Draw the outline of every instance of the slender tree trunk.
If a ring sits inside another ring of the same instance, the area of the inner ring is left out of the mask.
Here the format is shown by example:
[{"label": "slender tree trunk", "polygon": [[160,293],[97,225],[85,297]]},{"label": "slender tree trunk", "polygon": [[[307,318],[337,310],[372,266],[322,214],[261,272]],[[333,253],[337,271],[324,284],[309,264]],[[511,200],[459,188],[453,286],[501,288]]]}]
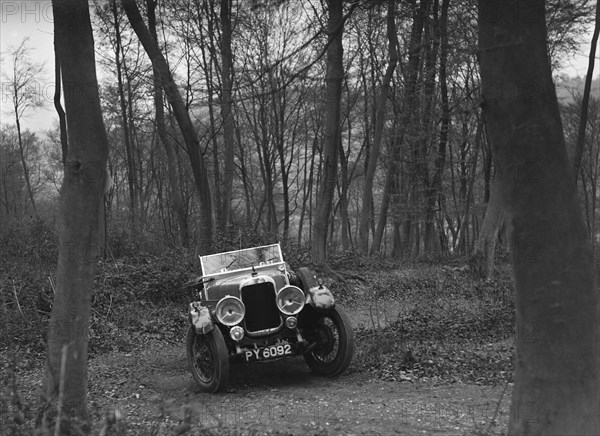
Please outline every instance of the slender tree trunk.
[{"label": "slender tree trunk", "polygon": [[[132,162],[133,185],[135,196],[136,211],[135,222],[136,226],[135,231],[138,232],[140,227],[144,224],[143,220],[146,215],[144,208],[144,186],[149,186],[149,183],[144,183],[144,177],[145,173],[143,170],[142,157],[137,142],[137,133],[134,114],[134,94],[132,88],[132,79],[131,75],[128,71],[125,63],[123,63],[127,96],[127,112],[129,131]],[[122,59],[126,55],[122,50]]]},{"label": "slender tree trunk", "polygon": [[322,177],[317,197],[317,202],[315,214],[312,252],[314,261],[323,264],[326,260],[327,234],[333,200],[337,179],[338,148],[341,137],[340,126],[342,89],[344,73],[343,60],[343,45],[342,41],[343,25],[343,0],[328,0],[328,36],[327,59],[327,83],[325,115],[325,131],[322,161]]},{"label": "slender tree trunk", "polygon": [[[222,215],[223,211],[222,191],[221,160],[221,155],[219,147],[219,140],[216,128],[217,123],[215,113],[215,104],[214,100],[215,90],[215,86],[213,82],[215,76],[214,71],[218,66],[216,57],[209,55],[207,58],[207,52],[212,53],[216,52],[215,41],[216,36],[213,0],[209,1],[194,0],[198,17],[204,16],[206,20],[207,31],[205,32],[201,23],[197,23],[201,56],[206,87],[208,112],[209,120],[208,133],[212,147],[213,168],[212,179],[216,188],[214,191],[214,206],[215,218],[218,223],[224,222]],[[200,7],[202,2],[202,10]],[[242,143],[239,147],[243,147]]]},{"label": "slender tree trunk", "polygon": [[[62,157],[62,162],[64,167],[67,156],[68,144],[67,133],[66,116],[61,101],[62,87],[61,78],[60,61],[57,50],[55,48],[55,91],[53,99],[55,109],[59,118],[59,126]],[[54,36],[55,41],[54,43],[56,46],[56,33]]]},{"label": "slender tree trunk", "polygon": [[289,180],[289,169],[286,165],[285,158],[286,160],[285,141],[282,131],[284,127],[283,123],[284,113],[285,112],[281,111],[280,119],[276,123],[282,126],[277,135],[277,146],[281,171],[282,184],[283,214],[283,225],[282,240],[285,245],[289,239],[290,223],[290,203]]},{"label": "slender tree trunk", "polygon": [[[266,230],[270,233],[277,233],[277,219],[275,205],[275,180],[273,159],[270,152],[269,139],[264,139],[262,144],[265,167],[264,177],[265,195],[265,199],[267,211],[267,217]],[[267,137],[266,133],[263,138]]]},{"label": "slender tree trunk", "polygon": [[470,177],[467,183],[466,174],[466,170],[463,174],[466,176],[463,177],[464,183],[464,211],[462,216],[460,228],[458,232],[458,240],[457,247],[465,253],[468,253],[468,245],[470,228],[471,206],[479,152],[482,147],[483,137],[483,121],[479,121],[476,134],[475,149],[472,154],[469,164],[470,172],[469,170]]},{"label": "slender tree trunk", "polygon": [[420,256],[421,252],[421,226],[419,222],[415,223],[413,227],[414,233],[414,248],[413,255],[416,259]]},{"label": "slender tree trunk", "polygon": [[22,166],[28,194],[29,199],[33,210],[33,213],[36,217],[37,215],[36,205],[31,184],[29,170],[26,160],[24,147],[20,123],[20,119],[18,113],[18,107],[15,107],[15,117],[17,133],[19,149],[19,154]]},{"label": "slender tree trunk", "polygon": [[435,237],[434,232],[435,226],[433,225],[435,216],[435,208],[436,202],[441,204],[439,198],[441,194],[442,182],[442,178],[445,165],[447,140],[450,121],[450,113],[448,97],[447,74],[446,68],[448,52],[448,12],[449,0],[443,0],[439,22],[440,54],[439,76],[440,86],[441,112],[441,123],[437,154],[435,159],[434,168],[434,173],[431,182],[426,189],[426,221],[427,225],[425,246],[427,251],[431,252],[434,248],[439,249],[440,245],[438,240],[432,241]]},{"label": "slender tree trunk", "polygon": [[471,271],[475,278],[491,280],[494,274],[494,265],[495,251],[498,238],[498,234],[503,218],[503,209],[500,200],[501,193],[499,192],[500,184],[497,180],[493,183],[491,193],[486,210],[481,230],[472,256],[469,262]]},{"label": "slender tree trunk", "polygon": [[249,179],[248,171],[246,166],[244,149],[242,144],[243,142],[241,138],[241,132],[239,127],[236,127],[236,132],[237,144],[239,151],[238,159],[241,179],[244,191],[245,201],[245,213],[244,224],[248,229],[251,225],[251,216],[252,196],[250,187],[251,183]]},{"label": "slender tree trunk", "polygon": [[349,180],[348,161],[341,139],[340,141],[338,150],[340,162],[340,168],[341,174],[339,178],[339,188],[338,192],[341,227],[340,225],[342,248],[347,251],[350,247],[350,240],[349,235],[350,235],[348,211],[348,198]]},{"label": "slender tree trunk", "polygon": [[102,227],[103,197],[108,151],[108,142],[102,119],[95,67],[94,44],[87,0],[83,0],[53,1],[53,13],[56,51],[60,60],[68,126],[69,144],[65,167],[65,174],[60,193],[57,226],[59,234],[59,251],[57,269],[56,289],[48,333],[48,352],[46,378],[46,401],[51,405],[49,416],[59,422],[59,434],[79,434],[89,432],[87,405],[87,378],[88,334],[91,294],[98,255],[102,252],[97,244],[101,239]]},{"label": "slender tree trunk", "polygon": [[199,248],[201,253],[208,253],[212,248],[214,237],[214,228],[211,192],[206,167],[196,132],[185,104],[169,69],[167,63],[156,42],[148,30],[137,7],[135,0],[122,0],[123,7],[134,30],[150,59],[154,68],[159,72],[162,85],[173,111],[186,145],[195,180],[196,188],[199,198],[200,205],[199,240]]},{"label": "slender tree trunk", "polygon": [[389,62],[384,75],[381,86],[380,95],[378,100],[375,121],[373,145],[369,152],[365,177],[362,195],[362,205],[359,228],[359,239],[360,249],[364,254],[368,254],[369,242],[369,230],[372,225],[371,220],[373,216],[373,183],[378,162],[383,135],[385,120],[386,109],[390,85],[398,60],[398,40],[395,19],[396,2],[393,0],[388,0],[387,11],[387,35],[389,43]]},{"label": "slender tree trunk", "polygon": [[125,96],[123,77],[122,71],[123,67],[121,58],[122,50],[121,32],[117,6],[117,0],[111,0],[111,8],[113,16],[113,24],[115,31],[115,46],[114,50],[117,73],[117,83],[123,128],[123,136],[126,154],[127,172],[127,176],[129,192],[129,207],[130,235],[134,240],[137,236],[137,217],[138,203],[136,183],[135,167],[129,125],[129,120],[127,110],[127,102]]},{"label": "slender tree trunk", "polygon": [[209,125],[208,129],[212,144],[213,172],[213,182],[215,186],[214,200],[215,204],[215,217],[217,222],[221,223],[224,221],[222,215],[223,211],[222,188],[223,180],[222,182],[221,167],[222,154],[220,153],[219,140],[215,126],[216,126],[215,105],[213,94],[213,84],[207,84]]},{"label": "slender tree trunk", "polygon": [[546,45],[545,4],[543,0],[517,2],[523,13],[515,14],[515,3],[479,0],[479,50],[484,108],[497,168],[501,168],[500,189],[511,250],[516,295],[517,355],[509,427],[509,435],[600,435],[599,334],[599,297],[591,247],[587,237],[578,199],[572,169],[568,162],[561,121]]},{"label": "slender tree trunk", "polygon": [[[314,182],[315,162],[315,157],[317,153],[318,137],[316,134],[312,143],[312,149],[310,154],[310,158],[308,158],[308,142],[305,146],[305,163],[311,162],[308,166],[304,165],[303,190],[302,203],[299,221],[298,244],[302,246],[303,238],[303,232],[305,216],[308,212],[309,216],[311,211],[307,211],[310,207]],[[320,131],[317,125],[316,132]],[[310,222],[309,227],[310,229]]]},{"label": "slender tree trunk", "polygon": [[392,145],[391,158],[388,165],[382,203],[380,207],[379,221],[374,236],[370,253],[379,252],[387,220],[390,199],[394,194],[393,189],[396,184],[395,180],[399,169],[400,150],[403,145],[406,134],[413,129],[414,114],[417,104],[416,88],[421,56],[421,42],[426,13],[429,8],[429,0],[422,0],[417,6],[416,1],[412,6],[413,21],[411,31],[406,78],[406,86],[404,96],[403,110]]},{"label": "slender tree trunk", "polygon": [[224,153],[222,198],[222,206],[221,221],[219,224],[219,228],[222,233],[226,232],[228,226],[231,221],[231,208],[234,173],[234,127],[232,94],[233,82],[232,26],[232,18],[231,14],[232,0],[221,0],[221,8],[220,13],[222,34],[221,41],[222,74],[221,111],[221,115],[223,119],[224,149]]},{"label": "slender tree trunk", "polygon": [[600,33],[600,1],[596,3],[595,25],[591,43],[587,73],[584,86],[584,90],[582,98],[580,120],[573,161],[573,175],[576,182],[578,177],[583,151],[585,140],[585,136],[588,120],[588,110],[594,67],[597,44]]},{"label": "slender tree trunk", "polygon": [[[180,243],[184,247],[188,247],[189,243],[189,231],[186,212],[178,176],[178,171],[174,146],[168,134],[166,127],[164,110],[163,91],[161,86],[160,75],[154,67],[153,69],[155,116],[157,132],[164,147],[167,159],[167,175],[169,183],[170,200],[178,222]],[[158,3],[154,0],[146,0],[149,25],[149,30],[157,44],[156,19],[155,10]]]},{"label": "slender tree trunk", "polygon": [[425,220],[423,228],[423,234],[424,252],[427,254],[439,251],[439,245],[437,241],[435,227],[435,201],[433,207],[429,208],[428,196],[432,183],[429,171],[429,152],[428,147],[430,140],[429,131],[433,130],[431,126],[432,116],[432,109],[435,97],[437,68],[437,58],[440,44],[439,27],[439,0],[432,0],[432,24],[425,25],[425,40],[423,44],[426,48],[424,64],[423,97],[424,102],[420,117],[420,127],[417,133],[416,144],[412,147],[417,174],[425,191]]},{"label": "slender tree trunk", "polygon": [[[287,108],[286,93],[285,88],[274,92],[273,91],[271,97],[272,107],[273,131],[273,137],[276,147],[281,176],[281,182],[283,210],[283,229],[281,239],[285,245],[289,236],[290,211],[289,194],[289,169],[286,163],[286,149],[285,124]],[[277,79],[271,70],[269,73],[269,80],[273,85],[277,85]]]},{"label": "slender tree trunk", "polygon": [[373,242],[369,254],[377,253],[380,251],[384,233],[387,223],[389,206],[391,201],[391,197],[397,193],[398,178],[400,155],[400,146],[396,143],[401,140],[395,135],[390,142],[391,156],[388,166],[385,181],[379,217],[375,232],[373,236]]}]

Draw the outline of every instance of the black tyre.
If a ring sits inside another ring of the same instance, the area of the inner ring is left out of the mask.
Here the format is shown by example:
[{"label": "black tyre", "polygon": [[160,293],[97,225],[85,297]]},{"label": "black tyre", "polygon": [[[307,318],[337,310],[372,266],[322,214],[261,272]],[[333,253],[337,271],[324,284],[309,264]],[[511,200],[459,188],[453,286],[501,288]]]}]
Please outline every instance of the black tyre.
[{"label": "black tyre", "polygon": [[188,331],[186,344],[188,363],[194,379],[198,384],[202,392],[212,393],[223,391],[227,387],[229,380],[229,359],[227,347],[223,336],[219,328],[215,326],[209,333],[202,335],[196,334],[194,327],[191,325]]},{"label": "black tyre", "polygon": [[345,371],[349,366],[354,353],[354,336],[351,324],[347,316],[339,307],[335,306],[322,316],[313,328],[309,329],[306,333],[310,340],[314,341],[318,344],[304,355],[305,361],[314,373],[325,376],[332,377],[339,375]]}]

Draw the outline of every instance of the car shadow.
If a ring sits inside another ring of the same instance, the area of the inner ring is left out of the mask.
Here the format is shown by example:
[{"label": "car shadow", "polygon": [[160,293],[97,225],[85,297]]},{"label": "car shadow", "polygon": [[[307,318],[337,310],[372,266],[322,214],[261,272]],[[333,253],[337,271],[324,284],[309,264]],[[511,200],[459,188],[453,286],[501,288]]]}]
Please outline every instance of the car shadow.
[{"label": "car shadow", "polygon": [[[246,393],[251,392],[256,393],[302,387],[307,389],[311,386],[323,386],[331,383],[331,379],[318,376],[312,373],[301,356],[263,362],[243,363],[231,363],[230,368],[230,378],[227,391],[220,395],[225,395],[232,393]],[[188,386],[188,390],[193,394],[202,394],[190,374]]]},{"label": "car shadow", "polygon": [[241,388],[246,387],[259,388],[271,388],[300,385],[306,386],[306,384],[311,383],[315,377],[311,372],[301,357],[297,357],[263,362],[245,363],[235,363],[230,366],[230,384],[231,388]]}]

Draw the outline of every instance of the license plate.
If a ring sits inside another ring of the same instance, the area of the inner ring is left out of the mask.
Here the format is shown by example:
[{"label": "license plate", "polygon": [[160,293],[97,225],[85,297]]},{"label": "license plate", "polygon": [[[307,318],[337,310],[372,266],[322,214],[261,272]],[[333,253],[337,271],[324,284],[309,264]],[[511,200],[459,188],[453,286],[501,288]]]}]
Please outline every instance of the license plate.
[{"label": "license plate", "polygon": [[294,354],[292,345],[288,343],[283,344],[278,344],[270,346],[255,349],[245,350],[244,353],[244,357],[246,362],[271,359],[283,357],[290,356]]}]

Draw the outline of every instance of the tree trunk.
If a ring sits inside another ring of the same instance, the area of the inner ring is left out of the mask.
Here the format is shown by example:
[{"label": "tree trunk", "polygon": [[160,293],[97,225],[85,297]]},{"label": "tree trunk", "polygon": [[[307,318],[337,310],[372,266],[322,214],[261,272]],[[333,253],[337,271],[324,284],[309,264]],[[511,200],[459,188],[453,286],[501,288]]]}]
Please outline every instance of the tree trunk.
[{"label": "tree trunk", "polygon": [[[434,250],[439,251],[440,244],[434,233],[435,228],[434,224],[435,210],[436,203],[442,203],[438,201],[441,194],[442,182],[442,178],[445,164],[448,133],[450,121],[450,113],[448,97],[447,74],[446,66],[448,51],[448,14],[449,0],[443,0],[439,22],[440,54],[439,76],[440,86],[441,110],[441,123],[437,153],[434,165],[434,173],[431,182],[426,189],[426,232],[425,241],[426,251],[430,252]],[[436,241],[431,240],[435,237]]]},{"label": "tree trunk", "polygon": [[403,107],[403,111],[392,146],[391,157],[387,170],[385,185],[378,223],[370,252],[375,253],[380,250],[384,230],[387,223],[388,210],[391,196],[394,194],[393,190],[399,167],[400,149],[403,145],[405,136],[412,128],[417,100],[416,92],[421,54],[421,44],[423,29],[426,13],[429,7],[429,0],[422,0],[417,7],[416,1],[412,6],[413,21],[411,31],[406,78],[406,86]]},{"label": "tree trunk", "polygon": [[287,244],[289,238],[290,228],[290,214],[291,216],[290,199],[289,172],[289,168],[286,164],[286,158],[285,139],[282,132],[284,126],[283,123],[284,113],[282,110],[280,118],[281,118],[277,123],[281,123],[281,130],[277,135],[277,146],[279,157],[281,171],[282,185],[283,215],[283,223],[282,240],[284,244]]},{"label": "tree trunk", "polygon": [[[545,2],[541,0],[515,3],[479,0],[479,35],[483,104],[497,167],[501,169],[500,189],[510,245],[513,252],[512,260],[516,293],[517,355],[509,427],[509,435],[598,435],[600,431],[599,341],[598,292],[591,249],[580,210],[572,169],[568,162],[561,121],[546,48]],[[523,7],[517,15],[514,7]]]},{"label": "tree trunk", "polygon": [[114,51],[115,57],[115,64],[117,72],[117,86],[119,98],[123,128],[123,136],[126,154],[128,189],[129,187],[129,206],[130,236],[133,241],[138,237],[137,227],[138,219],[137,215],[138,205],[135,168],[132,144],[129,126],[129,121],[122,74],[123,65],[121,60],[122,50],[121,32],[117,6],[117,0],[111,0],[111,8],[113,16],[113,23],[115,31],[115,47]]},{"label": "tree trunk", "polygon": [[[221,187],[223,186],[220,165],[221,157],[216,126],[215,105],[214,101],[215,89],[214,80],[216,75],[213,70],[218,69],[217,58],[209,53],[215,53],[217,49],[214,41],[217,37],[215,28],[214,7],[213,0],[209,1],[202,1],[202,10],[200,7],[200,1],[197,0],[193,2],[197,9],[197,16],[200,17],[204,16],[206,20],[206,32],[201,22],[196,23],[199,35],[199,41],[202,64],[206,86],[207,101],[209,121],[208,132],[209,141],[212,145],[213,170],[212,177],[215,188],[214,193],[214,206],[215,218],[218,223],[223,222],[222,214],[223,210],[222,192]],[[243,147],[243,143],[238,146]],[[248,189],[245,185],[244,189]]]},{"label": "tree trunk", "polygon": [[423,229],[424,254],[438,253],[439,249],[435,228],[435,199],[432,205],[428,200],[432,184],[429,172],[429,154],[428,147],[430,140],[428,132],[433,130],[431,125],[436,86],[437,59],[440,43],[439,18],[438,14],[439,0],[434,0],[432,10],[433,23],[425,26],[425,40],[423,44],[426,48],[424,63],[423,98],[424,104],[420,112],[420,125],[413,149],[416,170],[425,192],[425,221]]},{"label": "tree trunk", "polygon": [[17,133],[19,149],[19,154],[22,166],[28,194],[31,203],[34,216],[37,216],[37,213],[35,201],[31,184],[29,171],[26,160],[24,147],[23,143],[20,123],[20,119],[18,113],[18,109],[19,108],[15,107],[15,117]]},{"label": "tree trunk", "polygon": [[469,262],[472,274],[477,279],[485,279],[489,280],[493,279],[494,271],[494,262],[496,245],[498,238],[498,234],[503,217],[503,209],[500,201],[499,182],[495,181],[492,186],[492,190],[479,236],[474,252]]},{"label": "tree trunk", "polygon": [[464,200],[464,210],[460,224],[460,228],[458,232],[458,238],[457,247],[464,253],[468,253],[471,211],[471,206],[479,152],[482,147],[483,137],[483,121],[479,121],[475,138],[475,149],[472,153],[468,167],[470,168],[468,182],[466,176],[466,171],[463,172],[463,177],[462,177],[464,185],[460,190],[464,192],[463,196]]},{"label": "tree trunk", "polygon": [[[303,239],[303,234],[305,215],[310,215],[310,211],[307,210],[312,202],[312,195],[314,182],[315,162],[315,157],[317,153],[318,139],[316,134],[312,142],[312,149],[310,154],[310,158],[308,158],[308,142],[305,143],[304,157],[305,163],[303,171],[303,182],[302,186],[303,188],[302,203],[298,227],[299,227],[298,234],[298,245],[302,247]],[[320,130],[318,124],[315,129],[316,133]],[[309,234],[310,232],[310,222],[309,224]]]},{"label": "tree trunk", "polygon": [[326,260],[327,234],[337,177],[338,146],[341,139],[340,125],[342,88],[344,75],[342,34],[344,21],[343,16],[343,5],[342,0],[328,0],[328,35],[327,58],[327,83],[325,117],[325,130],[322,160],[322,176],[317,197],[317,202],[315,214],[312,252],[314,262],[323,264]]},{"label": "tree trunk", "polygon": [[160,75],[161,82],[173,111],[186,145],[192,168],[200,204],[199,236],[198,240],[200,253],[208,253],[212,248],[214,237],[214,229],[211,191],[203,155],[196,132],[188,111],[170,71],[166,61],[159,48],[157,43],[148,30],[137,7],[135,0],[121,0],[132,27],[139,39],[151,61],[153,66]]},{"label": "tree trunk", "polygon": [[[59,127],[62,156],[63,167],[67,159],[68,142],[67,135],[66,116],[61,102],[62,86],[61,79],[60,60],[57,52],[55,49],[55,55],[54,59],[55,63],[55,90],[53,98],[54,106],[59,119]],[[56,46],[56,39],[54,43]]]},{"label": "tree trunk", "polygon": [[359,243],[360,249],[364,254],[368,254],[369,242],[369,230],[372,225],[371,220],[373,216],[373,183],[379,157],[385,122],[386,109],[390,85],[398,60],[398,40],[395,21],[395,16],[396,2],[393,0],[388,0],[387,19],[387,35],[389,43],[389,63],[387,67],[382,81],[379,99],[378,100],[375,121],[373,145],[368,154],[367,165],[362,195],[362,208],[360,217],[359,232]]},{"label": "tree trunk", "polygon": [[350,224],[348,212],[348,195],[350,180],[349,182],[348,159],[343,146],[342,141],[340,141],[338,150],[340,162],[340,168],[341,174],[339,179],[338,194],[339,201],[340,223],[341,241],[343,250],[350,250]]},{"label": "tree trunk", "polygon": [[69,145],[65,167],[65,174],[60,193],[57,227],[59,235],[59,251],[57,269],[56,289],[48,333],[48,352],[46,378],[46,400],[51,406],[49,416],[55,418],[61,434],[77,434],[89,432],[87,405],[87,360],[88,332],[91,294],[102,232],[103,192],[106,175],[106,165],[108,153],[108,141],[104,127],[99,100],[95,67],[94,44],[87,0],[53,1],[55,46],[60,62],[65,99]]},{"label": "tree trunk", "polygon": [[232,19],[231,14],[232,0],[221,0],[221,7],[220,14],[222,34],[221,43],[222,75],[221,108],[221,115],[223,119],[224,149],[223,180],[222,194],[221,196],[222,204],[221,221],[219,224],[219,228],[222,233],[226,233],[228,225],[231,221],[231,211],[232,193],[234,174],[234,127],[232,93],[233,83],[233,65],[232,42]]},{"label": "tree trunk", "polygon": [[[155,114],[157,132],[164,147],[167,159],[167,175],[169,183],[170,200],[178,222],[180,242],[183,247],[189,247],[189,231],[186,212],[178,176],[178,171],[175,152],[173,144],[168,134],[166,127],[164,110],[163,91],[161,86],[160,75],[154,67],[153,71]],[[146,0],[149,25],[149,30],[157,44],[156,20],[155,11],[157,4],[156,0]]]},{"label": "tree trunk", "polygon": [[576,140],[575,151],[573,161],[573,175],[576,182],[578,177],[583,151],[585,140],[585,136],[588,120],[588,108],[594,67],[596,50],[598,38],[600,34],[600,2],[597,2],[596,7],[594,32],[592,37],[587,71],[581,105],[581,113],[577,138]]},{"label": "tree trunk", "polygon": [[387,223],[389,206],[391,201],[391,197],[395,194],[397,190],[400,155],[400,146],[396,143],[401,140],[395,135],[390,142],[391,156],[388,165],[380,210],[378,221],[374,235],[372,245],[369,254],[371,255],[380,251],[384,233]]},{"label": "tree trunk", "polygon": [[[290,227],[290,206],[289,183],[289,167],[286,163],[286,155],[289,150],[286,146],[286,112],[288,112],[286,90],[284,87],[283,89],[272,92],[271,97],[272,104],[273,134],[273,141],[275,142],[280,169],[283,210],[283,230],[281,234],[281,241],[286,245],[288,240]],[[277,86],[278,80],[271,69],[268,75],[270,81],[273,86]]]}]

